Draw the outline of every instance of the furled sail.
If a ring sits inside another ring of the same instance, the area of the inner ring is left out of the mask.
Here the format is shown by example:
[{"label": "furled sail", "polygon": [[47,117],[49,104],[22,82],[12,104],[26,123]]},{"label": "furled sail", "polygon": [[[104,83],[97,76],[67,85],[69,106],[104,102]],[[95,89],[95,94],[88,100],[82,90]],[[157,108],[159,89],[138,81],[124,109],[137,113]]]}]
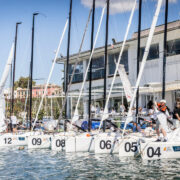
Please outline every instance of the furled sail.
[{"label": "furled sail", "polygon": [[14,46],[14,42],[12,45],[8,59],[3,73],[2,76],[0,83],[0,132],[2,132],[6,129],[5,118],[5,102],[4,93],[3,95],[5,85],[8,77],[9,73],[13,58]]}]

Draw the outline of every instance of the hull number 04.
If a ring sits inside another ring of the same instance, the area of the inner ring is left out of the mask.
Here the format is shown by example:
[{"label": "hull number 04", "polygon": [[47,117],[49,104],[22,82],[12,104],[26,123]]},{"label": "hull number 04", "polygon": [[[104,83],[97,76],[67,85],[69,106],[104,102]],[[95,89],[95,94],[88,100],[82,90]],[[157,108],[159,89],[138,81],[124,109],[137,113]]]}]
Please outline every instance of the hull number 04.
[{"label": "hull number 04", "polygon": [[157,147],[157,149],[155,149],[152,147],[148,147],[147,151],[147,155],[150,159],[151,158],[155,156],[156,156],[160,157],[161,155],[160,147]]}]

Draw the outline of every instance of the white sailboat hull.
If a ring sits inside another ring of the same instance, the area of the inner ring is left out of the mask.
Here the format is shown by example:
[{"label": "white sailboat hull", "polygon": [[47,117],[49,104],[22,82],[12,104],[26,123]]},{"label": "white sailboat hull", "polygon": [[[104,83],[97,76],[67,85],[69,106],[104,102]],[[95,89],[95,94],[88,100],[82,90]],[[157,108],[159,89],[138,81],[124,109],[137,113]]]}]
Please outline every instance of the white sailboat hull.
[{"label": "white sailboat hull", "polygon": [[28,149],[49,149],[51,145],[51,141],[52,135],[31,135],[33,136],[29,136],[28,139]]},{"label": "white sailboat hull", "polygon": [[19,146],[26,146],[27,144],[27,136],[25,134],[19,135],[11,134],[7,133],[9,134],[4,134],[0,136],[0,147],[4,147]]},{"label": "white sailboat hull", "polygon": [[[55,151],[64,151],[66,150],[67,142],[70,137],[71,140],[71,137],[75,136],[75,133],[73,132],[61,132],[63,133],[59,133],[53,136],[52,135],[51,144],[51,149]],[[73,146],[71,142],[70,146]]]},{"label": "white sailboat hull", "polygon": [[180,141],[176,141],[178,142],[157,142],[145,143],[141,143],[140,150],[141,148],[141,156],[143,160],[148,160],[165,159],[169,159],[180,158]]},{"label": "white sailboat hull", "polygon": [[121,139],[120,135],[115,133],[102,133],[98,135],[97,135],[95,139],[95,154],[106,154],[115,153],[119,153],[119,146]]}]

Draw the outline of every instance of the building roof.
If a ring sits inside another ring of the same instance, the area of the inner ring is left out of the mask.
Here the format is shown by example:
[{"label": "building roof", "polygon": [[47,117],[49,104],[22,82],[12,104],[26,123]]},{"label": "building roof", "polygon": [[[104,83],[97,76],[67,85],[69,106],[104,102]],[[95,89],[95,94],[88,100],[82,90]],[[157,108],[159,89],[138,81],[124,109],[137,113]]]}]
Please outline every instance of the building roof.
[{"label": "building roof", "polygon": [[[80,57],[77,53],[75,54],[70,55],[70,63],[71,63],[78,60],[79,61],[81,61],[85,59],[88,59],[90,55],[90,50],[86,50],[88,51],[81,52]],[[122,40],[121,42],[117,42],[112,48],[112,45],[108,45],[108,51],[109,55],[111,53],[118,52],[122,44]],[[178,29],[180,28],[180,20],[176,20],[178,21],[169,22],[167,27],[169,32],[173,30]],[[104,46],[96,48],[95,48],[93,56],[94,57],[92,58],[97,57],[104,55]],[[164,32],[164,24],[158,26],[156,26],[155,33],[154,33],[155,35],[160,34]],[[130,43],[132,41],[137,40],[138,33],[137,32],[133,33],[133,34],[131,39],[127,40],[126,49],[127,49],[129,45],[127,44]],[[150,29],[149,27],[149,29],[145,29],[141,31],[141,38],[146,38],[148,36]],[[62,57],[64,58],[59,58],[55,61],[58,63],[65,63],[67,59],[67,57]],[[79,56],[79,58],[77,57]]]}]

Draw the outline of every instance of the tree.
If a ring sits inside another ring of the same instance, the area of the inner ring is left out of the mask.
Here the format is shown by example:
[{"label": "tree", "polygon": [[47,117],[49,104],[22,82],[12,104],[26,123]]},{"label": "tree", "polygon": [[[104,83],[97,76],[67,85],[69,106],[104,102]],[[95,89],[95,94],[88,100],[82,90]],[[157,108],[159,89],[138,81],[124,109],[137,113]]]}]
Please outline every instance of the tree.
[{"label": "tree", "polygon": [[[29,77],[20,77],[18,81],[15,82],[15,89],[19,88],[17,87],[23,88],[27,88],[28,84]],[[32,84],[33,86],[37,84],[36,83],[35,81],[32,81]]]},{"label": "tree", "polygon": [[38,120],[42,120],[44,115],[45,114],[44,109],[41,109],[38,116]]}]

